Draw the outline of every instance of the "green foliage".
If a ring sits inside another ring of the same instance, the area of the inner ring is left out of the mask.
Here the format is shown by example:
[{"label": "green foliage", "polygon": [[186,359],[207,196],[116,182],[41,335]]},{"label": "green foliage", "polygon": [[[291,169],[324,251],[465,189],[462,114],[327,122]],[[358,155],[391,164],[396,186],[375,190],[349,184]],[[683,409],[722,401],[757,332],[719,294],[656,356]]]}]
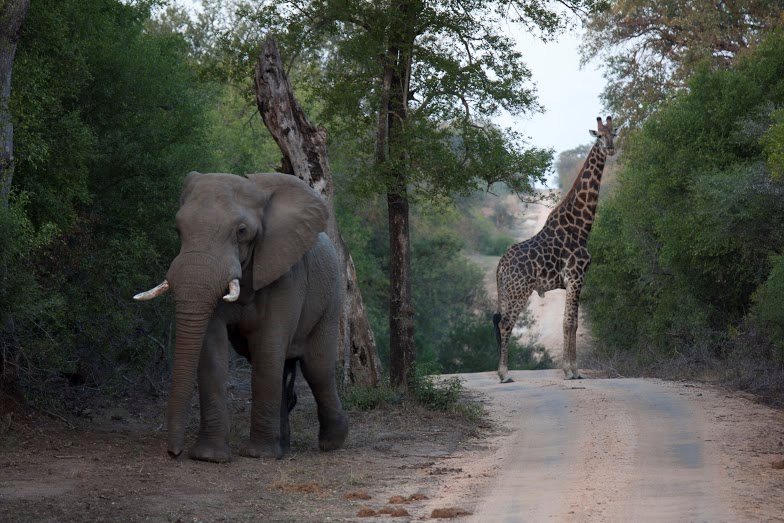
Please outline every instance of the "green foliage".
[{"label": "green foliage", "polygon": [[[448,373],[481,372],[493,371],[497,369],[499,355],[491,315],[488,311],[484,313],[468,317],[453,328],[448,337],[438,350],[438,362],[441,372]],[[549,354],[543,347],[527,343],[522,343],[513,337],[508,344],[508,365],[511,370],[532,370],[553,368],[553,362]],[[530,327],[530,319],[525,316],[524,320]]]},{"label": "green foliage", "polygon": [[584,294],[598,343],[606,353],[634,352],[649,362],[677,353],[722,355],[724,342],[744,327],[755,298],[760,319],[770,326],[771,336],[779,336],[773,311],[779,286],[778,254],[784,246],[784,202],[781,181],[770,175],[765,153],[777,144],[775,129],[770,127],[773,111],[784,104],[784,35],[776,34],[726,72],[703,69],[690,80],[689,90],[656,113],[627,142],[616,192],[600,207],[589,245],[593,258]]},{"label": "green foliage", "polygon": [[755,291],[753,315],[756,321],[769,336],[777,350],[776,361],[780,364],[784,363],[784,256],[776,255],[771,258],[771,269],[766,281]]},{"label": "green foliage", "polygon": [[454,377],[443,379],[437,379],[429,375],[418,375],[413,388],[413,397],[417,403],[429,409],[444,411],[450,410],[458,401],[463,390],[462,380],[458,377]]},{"label": "green foliage", "polygon": [[[452,329],[473,317],[473,311],[484,299],[482,276],[478,269],[465,259],[462,251],[464,244],[452,229],[458,218],[454,210],[441,213],[426,213],[415,207],[414,216],[414,232],[412,246],[412,263],[416,270],[412,276],[412,289],[415,312],[415,332],[419,362],[437,362],[440,349],[444,347]],[[387,296],[389,283],[387,274],[389,241],[384,225],[386,218],[378,200],[371,199],[367,204],[358,208],[355,203],[338,198],[338,219],[346,241],[354,259],[368,314],[375,335],[380,357],[385,364],[389,361]]]},{"label": "green foliage", "polygon": [[13,316],[13,332],[4,326],[4,339],[11,339],[18,350],[27,388],[45,386],[66,377],[73,384],[107,385],[123,381],[123,372],[139,372],[166,358],[164,354],[170,339],[171,308],[167,301],[145,308],[132,303],[129,296],[162,278],[178,243],[170,225],[176,208],[181,176],[204,165],[211,156],[205,146],[205,110],[212,102],[212,87],[200,82],[183,37],[148,26],[149,2],[43,0],[32,3],[22,34],[14,67],[11,106],[15,124],[16,171],[13,185],[17,195],[10,218],[3,218],[2,242],[16,242],[6,253],[9,279],[4,278],[1,309]]},{"label": "green foliage", "polygon": [[586,62],[598,57],[606,67],[607,83],[603,95],[606,106],[621,120],[637,125],[686,87],[692,75],[701,67],[707,66],[714,70],[726,68],[738,57],[752,49],[773,29],[782,27],[782,4],[777,0],[746,0],[741,7],[726,3],[717,3],[707,0],[629,0],[622,2],[608,2],[605,9],[596,10],[589,18],[582,54]]},{"label": "green foliage", "polygon": [[[442,379],[429,375],[418,373],[411,391],[410,401],[426,409],[456,414],[470,420],[476,421],[484,417],[484,409],[479,403],[462,398],[464,391],[463,381],[456,377]],[[390,387],[387,382],[378,387],[369,387],[353,385],[340,390],[341,401],[345,409],[365,411],[379,409],[401,403],[404,399],[401,393]]]},{"label": "green foliage", "polygon": [[[456,6],[449,2],[348,3],[344,2],[265,2],[242,0],[232,6],[213,0],[205,1],[203,13],[197,20],[185,20],[184,13],[169,9],[167,25],[184,28],[187,39],[214,76],[239,80],[247,86],[261,41],[269,34],[275,35],[284,57],[297,57],[289,71],[294,84],[308,99],[317,100],[314,119],[325,124],[334,143],[342,144],[331,153],[332,162],[343,167],[344,186],[363,196],[385,193],[398,182],[395,173],[404,173],[414,197],[429,200],[449,200],[501,180],[520,192],[530,192],[535,181],[544,178],[552,152],[528,147],[521,134],[495,128],[486,121],[501,110],[522,113],[537,110],[529,72],[512,40],[498,30],[500,21],[514,19],[540,31],[545,38],[554,36],[571,22],[568,16],[540,2],[502,2],[498,5],[472,0]],[[379,60],[390,45],[408,56],[409,91],[416,94],[406,100],[406,124],[396,131],[383,161],[377,156],[376,143],[382,92],[378,85],[388,61]],[[574,7],[592,9],[598,2],[582,0],[568,3]]]},{"label": "green foliage", "polygon": [[591,148],[591,144],[587,144],[576,147],[572,149],[560,152],[555,164],[558,186],[561,191],[568,191],[571,187],[577,175]]},{"label": "green foliage", "polygon": [[417,361],[424,363],[436,361],[441,351],[446,345],[450,333],[459,325],[473,317],[473,308],[484,301],[483,278],[481,272],[462,255],[464,244],[453,231],[452,225],[456,219],[455,215],[448,219],[434,215],[416,216],[412,246],[413,265],[417,268],[412,277],[412,289],[415,312],[415,339],[417,346]]},{"label": "green foliage", "polygon": [[217,91],[216,102],[208,108],[206,126],[207,133],[206,142],[211,157],[199,169],[203,172],[221,172],[239,174],[262,172],[274,172],[280,163],[281,153],[259,116],[255,101],[255,97],[230,85],[214,83],[212,88]]},{"label": "green foliage", "polygon": [[468,216],[458,226],[461,236],[465,240],[468,247],[482,254],[494,256],[500,256],[516,241],[510,235],[504,232],[499,232],[500,224],[493,221],[482,213],[481,209],[472,206],[464,211]]},{"label": "green foliage", "polygon": [[[25,208],[29,202],[27,195],[12,193],[8,208],[0,206],[0,365],[9,367],[0,369],[10,380],[13,375],[14,382],[18,377],[18,365],[30,366],[49,359],[62,362],[56,346],[48,340],[42,340],[35,351],[23,351],[22,347],[33,337],[27,333],[35,328],[35,318],[44,316],[59,305],[55,298],[47,298],[38,284],[30,259],[51,240],[53,231],[49,229],[36,230],[26,215]],[[9,389],[16,387],[18,382],[0,384]]]},{"label": "green foliage", "polygon": [[473,421],[478,421],[486,414],[482,405],[475,401],[463,399],[464,387],[462,380],[458,377],[438,378],[423,374],[419,369],[411,390],[412,399],[418,404],[426,409],[452,413]]},{"label": "green foliage", "polygon": [[401,399],[400,393],[391,388],[387,382],[377,387],[371,387],[359,385],[351,385],[340,390],[340,394],[342,405],[349,410],[360,410],[364,411],[377,409],[389,405],[399,403]]},{"label": "green foliage", "polygon": [[772,124],[763,137],[762,142],[767,160],[768,166],[774,178],[778,181],[784,180],[784,109],[779,109],[772,114]]}]

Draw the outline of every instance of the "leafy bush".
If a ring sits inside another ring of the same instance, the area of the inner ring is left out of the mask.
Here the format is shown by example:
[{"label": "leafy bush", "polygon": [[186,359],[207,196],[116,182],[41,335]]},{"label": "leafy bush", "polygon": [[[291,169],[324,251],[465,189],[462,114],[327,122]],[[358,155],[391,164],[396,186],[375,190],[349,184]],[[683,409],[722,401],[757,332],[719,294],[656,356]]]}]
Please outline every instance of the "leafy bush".
[{"label": "leafy bush", "polygon": [[[493,371],[497,369],[499,355],[491,315],[488,311],[480,315],[469,317],[462,323],[456,325],[448,338],[438,350],[438,363],[441,371],[447,373],[480,372]],[[521,342],[515,338],[511,338],[508,348],[509,352],[508,359],[509,369],[516,370],[548,369],[553,367],[552,359],[544,347]],[[530,325],[531,319],[526,315],[522,320]]]},{"label": "leafy bush", "polygon": [[26,289],[33,302],[19,300],[19,292],[2,289],[3,315],[12,317],[15,329],[5,320],[0,337],[15,344],[29,390],[66,383],[120,391],[127,386],[127,375],[137,375],[153,364],[166,365],[172,312],[167,300],[144,308],[133,303],[129,296],[163,276],[178,243],[172,227],[182,175],[207,163],[210,153],[204,146],[207,107],[212,103],[211,86],[200,82],[182,37],[150,27],[150,2],[125,3],[112,0],[43,0],[32,3],[23,30],[14,66],[11,106],[15,122],[15,206],[11,219],[1,218],[0,243],[17,243],[0,257],[11,256],[3,286]]},{"label": "leafy bush", "polygon": [[775,358],[779,365],[784,364],[784,256],[777,255],[772,257],[771,262],[772,267],[767,279],[758,289],[754,296],[753,318],[769,336],[777,350]]},{"label": "leafy bush", "polygon": [[457,377],[453,377],[437,381],[433,376],[424,376],[420,375],[417,378],[413,388],[413,395],[416,402],[420,405],[432,410],[447,411],[453,408],[458,401],[463,390],[462,380]]},{"label": "leafy bush", "polygon": [[357,385],[351,385],[340,389],[340,395],[343,406],[347,409],[362,410],[373,410],[388,405],[399,403],[401,398],[400,393],[391,388],[387,382],[377,387],[372,387]]},{"label": "leafy bush", "polygon": [[479,252],[486,255],[497,256],[501,256],[510,246],[516,242],[510,235],[502,234],[494,234],[496,235],[484,236],[479,243]]},{"label": "leafy bush", "polygon": [[698,360],[727,357],[727,351],[738,350],[743,344],[728,343],[740,330],[752,328],[748,312],[754,307],[771,337],[781,339],[776,303],[782,302],[778,254],[784,247],[784,182],[770,173],[776,160],[780,137],[772,126],[776,108],[784,105],[784,34],[774,34],[754,52],[741,59],[732,70],[702,70],[691,79],[690,89],[651,117],[627,141],[616,191],[599,208],[589,247],[594,257],[583,294],[601,352],[607,355],[632,352],[646,365],[684,354]]},{"label": "leafy bush", "polygon": [[517,241],[508,234],[503,232],[504,228],[509,227],[514,219],[508,212],[506,206],[501,203],[497,202],[493,209],[492,219],[482,213],[481,207],[487,205],[486,198],[472,198],[460,202],[459,209],[461,216],[455,221],[453,226],[459,233],[467,249],[489,256],[501,256],[509,246]]},{"label": "leafy bush", "polygon": [[464,388],[462,380],[456,376],[444,379],[439,379],[432,376],[418,373],[413,389],[413,399],[419,405],[427,409],[452,413],[470,420],[479,421],[485,414],[484,408],[478,402],[460,397],[464,394]]}]

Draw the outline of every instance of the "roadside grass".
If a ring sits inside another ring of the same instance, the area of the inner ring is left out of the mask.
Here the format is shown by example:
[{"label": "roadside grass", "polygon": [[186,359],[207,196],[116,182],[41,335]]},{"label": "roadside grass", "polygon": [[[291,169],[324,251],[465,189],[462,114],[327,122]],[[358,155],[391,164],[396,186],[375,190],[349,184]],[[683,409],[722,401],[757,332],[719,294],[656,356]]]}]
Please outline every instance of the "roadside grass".
[{"label": "roadside grass", "polygon": [[482,405],[467,395],[462,380],[458,377],[441,378],[437,375],[417,375],[410,394],[404,394],[397,391],[386,382],[376,388],[356,385],[344,387],[339,391],[343,405],[348,410],[365,411],[390,408],[399,405],[404,407],[413,406],[429,411],[441,412],[457,416],[469,422],[476,423],[483,419],[486,413]]},{"label": "roadside grass", "polygon": [[417,377],[414,388],[413,397],[415,402],[427,409],[451,413],[472,422],[478,422],[486,416],[486,412],[483,406],[475,400],[467,396],[462,380],[458,377],[441,378],[431,375]]},{"label": "roadside grass", "polygon": [[774,357],[777,348],[772,346],[768,339],[750,329],[731,337],[662,354],[652,348],[623,351],[609,349],[596,342],[581,357],[581,366],[592,369],[610,378],[627,377],[652,377],[670,380],[690,380],[714,384],[750,393],[763,403],[784,408],[784,363]]}]

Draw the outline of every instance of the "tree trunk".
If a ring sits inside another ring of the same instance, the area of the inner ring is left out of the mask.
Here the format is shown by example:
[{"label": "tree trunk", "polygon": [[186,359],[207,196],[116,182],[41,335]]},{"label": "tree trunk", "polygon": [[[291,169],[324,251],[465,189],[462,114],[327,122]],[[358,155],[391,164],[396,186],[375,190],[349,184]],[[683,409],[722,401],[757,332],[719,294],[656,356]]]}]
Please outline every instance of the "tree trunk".
[{"label": "tree trunk", "polygon": [[390,342],[390,381],[394,387],[410,390],[414,380],[416,357],[416,348],[414,342],[414,314],[411,296],[411,281],[410,272],[411,266],[409,224],[409,204],[404,185],[397,192],[387,194],[389,233],[390,259],[390,285],[389,308]]},{"label": "tree trunk", "polygon": [[[22,25],[29,7],[29,0],[4,0],[0,12],[0,209],[7,209],[9,204],[9,196],[13,179],[14,167],[13,144],[13,125],[9,105],[13,63]],[[13,315],[9,312],[2,322],[2,332],[0,332],[0,389],[13,394],[18,393],[19,379],[19,353]],[[7,260],[2,260],[0,267],[4,274],[8,271]]]},{"label": "tree trunk", "polygon": [[[410,68],[410,53],[403,49],[391,45],[386,54],[382,79],[382,90],[380,114],[376,148],[376,160],[379,166],[392,159],[393,172],[389,173],[394,181],[387,193],[390,259],[390,285],[389,308],[390,342],[390,381],[393,386],[410,391],[413,386],[416,368],[416,349],[414,341],[414,312],[411,289],[411,258],[409,220],[410,209],[407,194],[407,176],[403,170],[408,163],[403,137],[407,115],[408,92]],[[390,41],[405,42],[408,28],[403,25],[397,28],[397,34],[391,35]],[[408,5],[404,2],[397,6],[401,11],[401,20],[407,20]]]},{"label": "tree trunk", "polygon": [[327,151],[327,129],[313,126],[296,100],[286,74],[274,39],[270,37],[266,40],[256,66],[255,81],[257,102],[262,119],[283,153],[280,172],[294,175],[307,182],[327,200],[330,211],[327,233],[335,245],[339,258],[340,266],[344,268],[343,276],[346,294],[340,321],[339,359],[344,384],[354,383],[377,387],[381,380],[381,369],[374,338],[367,317],[361,293],[358,285],[354,262],[339,231],[334,212],[334,187]]},{"label": "tree trunk", "polygon": [[0,203],[4,208],[8,206],[8,199],[12,182],[14,165],[13,150],[13,126],[9,106],[13,63],[22,24],[26,16],[29,6],[29,0],[5,0],[0,12],[0,148]]}]

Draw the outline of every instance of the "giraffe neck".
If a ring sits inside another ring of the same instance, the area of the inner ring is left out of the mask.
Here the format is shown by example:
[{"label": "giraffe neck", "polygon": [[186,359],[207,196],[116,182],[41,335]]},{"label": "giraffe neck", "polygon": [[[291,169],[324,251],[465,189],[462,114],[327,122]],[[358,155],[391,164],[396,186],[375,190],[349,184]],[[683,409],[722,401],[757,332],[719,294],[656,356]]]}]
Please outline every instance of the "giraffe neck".
[{"label": "giraffe neck", "polygon": [[598,142],[592,148],[583,164],[573,185],[562,201],[551,213],[548,223],[553,227],[573,231],[578,236],[587,240],[588,233],[590,233],[596,210],[603,171],[607,155]]}]

